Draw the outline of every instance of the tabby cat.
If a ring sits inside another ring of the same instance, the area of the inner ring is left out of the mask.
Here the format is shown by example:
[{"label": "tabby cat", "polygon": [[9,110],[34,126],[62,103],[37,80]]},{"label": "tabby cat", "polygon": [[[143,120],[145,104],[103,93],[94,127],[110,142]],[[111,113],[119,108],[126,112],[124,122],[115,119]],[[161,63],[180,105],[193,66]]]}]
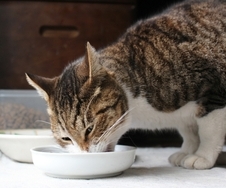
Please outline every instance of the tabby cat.
[{"label": "tabby cat", "polygon": [[145,20],[140,21],[128,29],[125,34],[114,43],[103,49],[97,51],[87,42],[87,53],[83,57],[68,65],[60,76],[52,78],[46,78],[26,73],[27,80],[40,94],[47,101],[48,107],[47,111],[50,117],[52,131],[59,144],[73,152],[79,151],[88,152],[103,152],[113,150],[119,138],[129,129],[177,129],[183,138],[183,143],[180,151],[170,156],[169,161],[174,165],[190,169],[205,169],[213,167],[217,158],[223,147],[226,129],[226,2],[222,0],[192,1],[188,0],[182,3],[177,4],[160,14]]}]

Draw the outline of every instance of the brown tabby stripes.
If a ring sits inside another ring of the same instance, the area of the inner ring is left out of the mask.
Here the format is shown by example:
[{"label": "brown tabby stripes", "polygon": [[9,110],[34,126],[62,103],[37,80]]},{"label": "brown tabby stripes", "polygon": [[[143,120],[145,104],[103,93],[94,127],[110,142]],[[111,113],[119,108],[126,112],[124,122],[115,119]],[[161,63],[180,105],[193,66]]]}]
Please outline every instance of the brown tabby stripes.
[{"label": "brown tabby stripes", "polygon": [[[210,5],[204,1],[204,5],[186,3],[177,5],[178,7],[159,16],[138,22],[136,25],[128,29],[127,33],[116,43],[101,52],[102,56],[102,64],[112,71],[116,72],[116,78],[128,87],[135,97],[140,96],[144,96],[151,105],[159,110],[166,111],[172,111],[184,105],[189,101],[195,101],[199,99],[198,103],[203,105],[204,111],[200,116],[204,115],[214,109],[223,107],[226,103],[224,97],[226,93],[226,83],[219,80],[225,80],[226,64],[226,40],[224,43],[226,26],[226,5],[217,6],[216,1]],[[213,96],[218,100],[217,104],[215,105],[216,100],[209,100]],[[207,8],[212,5],[215,8]],[[118,52],[119,48],[122,53]]]}]

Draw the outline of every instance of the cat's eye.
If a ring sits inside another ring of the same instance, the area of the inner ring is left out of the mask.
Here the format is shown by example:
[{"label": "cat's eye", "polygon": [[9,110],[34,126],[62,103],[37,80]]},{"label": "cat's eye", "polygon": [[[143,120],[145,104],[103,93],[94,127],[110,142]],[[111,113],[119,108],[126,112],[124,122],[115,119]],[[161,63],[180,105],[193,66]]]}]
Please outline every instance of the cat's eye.
[{"label": "cat's eye", "polygon": [[93,126],[91,126],[87,128],[85,132],[85,136],[88,136],[92,131],[93,130]]},{"label": "cat's eye", "polygon": [[72,140],[68,137],[62,137],[61,139],[65,141],[70,141]]}]

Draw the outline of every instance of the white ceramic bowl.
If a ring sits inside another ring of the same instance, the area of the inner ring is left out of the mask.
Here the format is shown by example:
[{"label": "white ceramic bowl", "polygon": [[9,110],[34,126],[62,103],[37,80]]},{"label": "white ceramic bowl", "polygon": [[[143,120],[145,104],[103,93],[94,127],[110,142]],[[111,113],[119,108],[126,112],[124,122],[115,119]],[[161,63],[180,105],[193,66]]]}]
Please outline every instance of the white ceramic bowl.
[{"label": "white ceramic bowl", "polygon": [[7,156],[12,159],[16,161],[23,162],[32,163],[32,157],[30,151],[30,149],[34,147],[48,145],[52,144],[56,144],[50,129],[23,129],[19,130],[0,130],[0,150]]},{"label": "white ceramic bowl", "polygon": [[135,157],[135,147],[117,145],[114,152],[89,153],[67,153],[59,147],[55,146],[39,147],[31,149],[33,161],[34,165],[36,166],[46,174],[52,177],[63,178],[75,178],[86,179],[106,177],[115,176],[121,174],[125,170],[129,168],[133,164]]}]

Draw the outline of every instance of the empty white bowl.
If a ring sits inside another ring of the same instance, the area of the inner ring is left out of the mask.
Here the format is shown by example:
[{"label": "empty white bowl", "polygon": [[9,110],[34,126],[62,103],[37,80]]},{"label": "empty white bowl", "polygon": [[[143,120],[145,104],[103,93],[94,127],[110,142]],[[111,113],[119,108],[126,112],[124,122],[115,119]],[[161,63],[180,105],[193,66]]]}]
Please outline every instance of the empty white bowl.
[{"label": "empty white bowl", "polygon": [[127,169],[133,164],[135,157],[135,147],[116,145],[115,151],[111,152],[89,153],[68,153],[62,149],[57,146],[52,146],[38,147],[31,149],[33,161],[34,165],[36,166],[46,174],[52,177],[63,178],[77,178],[86,179],[107,177],[119,175],[120,174]]},{"label": "empty white bowl", "polygon": [[52,135],[52,133],[50,129],[21,129],[16,130],[1,130],[0,133],[0,150],[7,156],[12,159],[16,161],[23,162],[32,163],[32,158],[31,154],[30,149],[34,147],[47,145],[54,144],[55,144],[55,141]]}]

